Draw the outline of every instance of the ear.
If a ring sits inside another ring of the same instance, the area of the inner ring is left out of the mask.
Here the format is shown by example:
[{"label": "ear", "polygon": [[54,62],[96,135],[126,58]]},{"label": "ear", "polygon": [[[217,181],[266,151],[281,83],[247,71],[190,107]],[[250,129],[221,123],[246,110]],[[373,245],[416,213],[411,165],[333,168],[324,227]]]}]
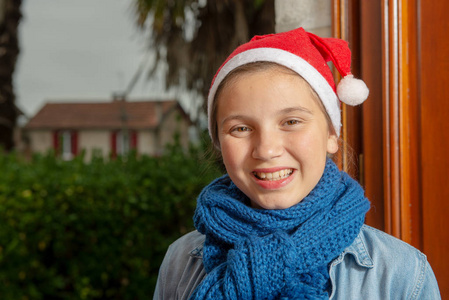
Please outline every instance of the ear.
[{"label": "ear", "polygon": [[338,143],[338,139],[336,135],[337,134],[329,134],[327,142],[327,153],[331,154],[335,154],[338,150],[339,148]]}]

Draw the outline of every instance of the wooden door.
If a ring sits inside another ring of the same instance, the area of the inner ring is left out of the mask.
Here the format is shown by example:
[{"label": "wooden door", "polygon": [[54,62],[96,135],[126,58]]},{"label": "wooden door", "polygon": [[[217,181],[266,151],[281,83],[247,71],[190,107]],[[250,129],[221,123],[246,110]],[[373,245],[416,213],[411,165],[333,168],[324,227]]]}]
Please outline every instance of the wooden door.
[{"label": "wooden door", "polygon": [[444,0],[436,1],[418,1],[418,21],[415,28],[418,35],[417,62],[416,75],[418,99],[418,117],[416,121],[419,125],[418,138],[419,154],[421,207],[420,211],[422,220],[421,232],[422,236],[422,248],[432,265],[440,285],[443,299],[449,299],[449,261],[446,257],[449,253],[449,180],[448,172],[449,168],[449,99],[448,95],[449,83],[449,41],[448,37],[449,29],[449,1]]},{"label": "wooden door", "polygon": [[443,0],[428,1],[410,0],[333,0],[334,35],[348,40],[353,51],[353,63],[355,75],[364,79],[370,89],[370,98],[359,109],[344,108],[343,123],[346,128],[343,132],[344,137],[354,148],[359,159],[359,172],[352,175],[359,177],[373,206],[367,217],[367,223],[387,232],[415,246],[426,254],[436,275],[443,299],[449,298],[449,260],[445,259],[449,251],[449,178],[446,174],[449,167],[449,155],[445,154],[449,146],[449,100],[446,91],[449,87],[449,40],[446,36],[449,31],[449,1]]}]

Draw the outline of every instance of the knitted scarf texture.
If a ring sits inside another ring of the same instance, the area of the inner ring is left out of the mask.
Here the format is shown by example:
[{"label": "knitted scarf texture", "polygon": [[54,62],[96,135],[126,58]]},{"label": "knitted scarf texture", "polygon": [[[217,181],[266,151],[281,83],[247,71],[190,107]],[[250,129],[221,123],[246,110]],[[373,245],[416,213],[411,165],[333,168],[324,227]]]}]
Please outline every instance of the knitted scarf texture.
[{"label": "knitted scarf texture", "polygon": [[195,228],[206,236],[203,251],[203,264],[207,274],[190,299],[328,299],[329,281],[328,265],[353,242],[360,230],[370,205],[360,185],[345,173],[340,171],[330,158],[326,163],[324,174],[314,189],[300,203],[287,209],[279,210],[254,209],[249,206],[249,199],[235,186],[227,175],[217,179],[205,188],[199,196],[194,218]]}]

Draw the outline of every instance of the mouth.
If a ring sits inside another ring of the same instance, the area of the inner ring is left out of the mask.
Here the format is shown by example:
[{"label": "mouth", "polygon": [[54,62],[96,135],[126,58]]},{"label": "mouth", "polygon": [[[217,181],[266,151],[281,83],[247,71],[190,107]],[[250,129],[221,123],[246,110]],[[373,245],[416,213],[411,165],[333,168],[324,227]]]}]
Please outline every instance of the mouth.
[{"label": "mouth", "polygon": [[293,169],[285,169],[274,172],[253,172],[254,175],[257,179],[265,181],[275,181],[284,179],[289,177],[293,173]]}]

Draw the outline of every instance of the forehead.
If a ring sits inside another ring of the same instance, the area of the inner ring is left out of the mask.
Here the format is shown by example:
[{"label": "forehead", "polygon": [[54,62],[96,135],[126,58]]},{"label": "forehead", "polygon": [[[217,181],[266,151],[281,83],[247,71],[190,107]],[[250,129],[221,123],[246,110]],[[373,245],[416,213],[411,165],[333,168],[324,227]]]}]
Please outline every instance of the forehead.
[{"label": "forehead", "polygon": [[262,97],[266,96],[278,102],[286,99],[293,100],[297,97],[298,101],[304,98],[316,100],[317,105],[321,102],[316,94],[308,83],[299,75],[293,71],[284,67],[278,66],[267,68],[252,69],[248,71],[231,74],[223,83],[217,96],[214,103],[216,107],[221,106],[228,106],[232,99],[238,96],[246,97],[243,99],[239,99],[243,102],[237,103],[243,105],[254,97]]},{"label": "forehead", "polygon": [[220,122],[231,115],[234,115],[240,118],[244,116],[263,117],[269,117],[273,115],[279,115],[282,111],[283,113],[296,112],[307,112],[317,114],[322,114],[321,110],[308,84],[299,76],[273,70],[266,70],[262,71],[248,73],[243,76],[235,77],[233,81],[228,83],[221,93],[217,101],[217,121]]},{"label": "forehead", "polygon": [[302,87],[308,91],[311,95],[316,104],[324,115],[329,126],[329,130],[333,131],[332,123],[319,97],[310,85],[298,74],[292,70],[283,66],[273,63],[264,62],[260,63],[254,63],[242,66],[234,70],[223,80],[218,88],[211,108],[209,117],[210,119],[210,132],[214,145],[219,149],[217,121],[218,106],[221,103],[224,108],[229,105],[227,99],[220,99],[223,93],[227,93],[234,88],[233,86],[235,82],[241,81],[242,78],[248,77],[252,74],[264,73],[272,74],[273,76],[278,75],[289,75],[296,79],[296,82],[300,82]]}]

